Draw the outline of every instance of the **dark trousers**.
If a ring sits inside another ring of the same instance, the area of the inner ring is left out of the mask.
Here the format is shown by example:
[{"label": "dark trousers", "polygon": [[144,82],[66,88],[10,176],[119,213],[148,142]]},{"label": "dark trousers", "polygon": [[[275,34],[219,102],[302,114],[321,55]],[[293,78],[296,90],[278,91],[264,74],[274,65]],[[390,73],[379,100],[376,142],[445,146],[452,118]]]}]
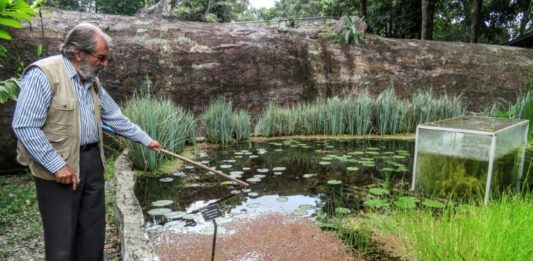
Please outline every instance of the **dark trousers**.
[{"label": "dark trousers", "polygon": [[105,238],[105,182],[103,176],[103,166],[97,146],[93,146],[89,149],[80,153],[80,181],[76,191],[72,191],[72,184],[68,185],[42,179],[35,178],[38,202],[44,229],[46,261],[55,261],[88,260],[92,261],[103,260],[103,250]]}]

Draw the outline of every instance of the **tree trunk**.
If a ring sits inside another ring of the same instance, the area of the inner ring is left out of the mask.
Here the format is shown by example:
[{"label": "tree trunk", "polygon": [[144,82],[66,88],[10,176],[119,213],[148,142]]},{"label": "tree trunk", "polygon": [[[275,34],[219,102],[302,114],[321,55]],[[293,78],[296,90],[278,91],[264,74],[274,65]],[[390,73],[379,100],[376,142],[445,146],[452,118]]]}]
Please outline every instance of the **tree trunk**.
[{"label": "tree trunk", "polygon": [[433,24],[435,8],[435,2],[431,0],[422,0],[422,5],[421,3],[422,9],[422,18],[421,39],[424,40],[432,40],[433,28]]},{"label": "tree trunk", "polygon": [[365,0],[360,0],[359,5],[359,15],[361,18],[365,18],[366,21],[367,15],[367,1]]},{"label": "tree trunk", "polygon": [[473,43],[477,43],[479,40],[480,31],[481,27],[482,17],[481,11],[482,7],[482,0],[474,0],[473,3],[473,14],[471,28],[471,37],[470,42]]}]

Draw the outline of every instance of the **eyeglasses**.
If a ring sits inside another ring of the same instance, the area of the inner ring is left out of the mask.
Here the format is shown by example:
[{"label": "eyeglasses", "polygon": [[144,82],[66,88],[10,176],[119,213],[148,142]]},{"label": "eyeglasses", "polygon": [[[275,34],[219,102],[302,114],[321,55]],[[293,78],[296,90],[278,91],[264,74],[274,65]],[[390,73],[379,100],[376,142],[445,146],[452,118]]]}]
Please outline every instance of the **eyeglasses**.
[{"label": "eyeglasses", "polygon": [[107,55],[101,55],[97,56],[93,54],[91,53],[93,52],[87,51],[82,51],[85,53],[95,58],[101,63],[103,63],[107,61],[107,62],[111,62],[112,61],[112,57],[109,55],[105,56]]}]

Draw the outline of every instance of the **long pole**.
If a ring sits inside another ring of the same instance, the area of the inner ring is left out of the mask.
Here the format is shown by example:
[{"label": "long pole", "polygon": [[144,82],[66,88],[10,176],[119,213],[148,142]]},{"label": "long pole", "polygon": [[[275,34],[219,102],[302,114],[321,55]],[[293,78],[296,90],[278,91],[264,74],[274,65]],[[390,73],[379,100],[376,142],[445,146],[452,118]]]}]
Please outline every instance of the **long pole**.
[{"label": "long pole", "polygon": [[161,152],[166,154],[177,158],[190,164],[203,169],[214,173],[218,175],[226,178],[236,182],[244,186],[249,186],[249,184],[238,179],[232,177],[222,172],[209,167],[200,163],[199,163],[187,158],[171,152],[167,150],[161,148]]}]

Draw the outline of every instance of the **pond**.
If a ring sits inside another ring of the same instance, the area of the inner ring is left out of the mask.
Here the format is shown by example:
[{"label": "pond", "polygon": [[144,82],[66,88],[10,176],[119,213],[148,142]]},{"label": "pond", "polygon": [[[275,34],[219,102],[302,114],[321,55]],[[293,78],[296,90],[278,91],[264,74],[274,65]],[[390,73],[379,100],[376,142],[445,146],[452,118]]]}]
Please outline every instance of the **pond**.
[{"label": "pond", "polygon": [[354,210],[362,207],[361,201],[354,197],[358,188],[380,187],[389,184],[401,182],[408,184],[411,176],[414,141],[384,140],[285,140],[279,141],[255,142],[228,147],[219,147],[197,152],[197,160],[234,177],[250,183],[250,187],[244,188],[222,178],[187,165],[182,171],[165,176],[154,178],[139,178],[136,183],[135,192],[144,212],[147,230],[155,233],[167,230],[180,231],[186,233],[213,233],[212,222],[205,222],[197,212],[206,205],[216,202],[225,216],[218,219],[219,227],[218,233],[225,233],[224,224],[234,219],[247,219],[257,217],[267,213],[288,214],[313,218],[331,204],[338,205],[339,199],[344,207]]}]

